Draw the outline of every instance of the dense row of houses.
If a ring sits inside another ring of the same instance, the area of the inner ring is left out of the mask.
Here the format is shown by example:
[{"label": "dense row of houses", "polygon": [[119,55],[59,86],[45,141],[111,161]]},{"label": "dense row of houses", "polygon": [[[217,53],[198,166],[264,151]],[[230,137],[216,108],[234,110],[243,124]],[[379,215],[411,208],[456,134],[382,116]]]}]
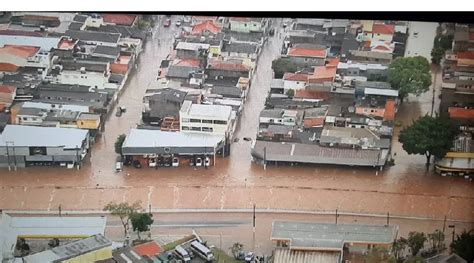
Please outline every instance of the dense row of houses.
[{"label": "dense row of houses", "polygon": [[[453,147],[442,160],[438,161],[435,169],[443,175],[459,174],[460,175],[472,174],[474,171],[474,164],[472,161],[474,158],[474,142],[473,138],[474,134],[474,51],[474,27],[471,25],[455,24],[451,33],[454,35],[452,49],[447,51],[442,62],[442,83],[440,111],[441,115],[450,119],[458,131],[458,134],[454,142]],[[449,32],[442,32],[447,34]]]},{"label": "dense row of houses", "polygon": [[257,137],[252,149],[252,155],[255,160],[265,163],[306,163],[382,167],[391,159],[391,140],[393,127],[398,105],[398,90],[393,90],[387,81],[388,63],[397,55],[382,48],[363,49],[363,46],[373,46],[374,42],[381,46],[392,46],[396,29],[405,34],[408,30],[399,23],[374,21],[320,20],[296,19],[285,37],[282,56],[277,60],[297,68],[283,66],[282,76],[274,75],[264,110],[260,113]]},{"label": "dense row of houses", "polygon": [[216,156],[227,156],[230,152],[230,145],[236,124],[243,108],[260,53],[267,37],[267,21],[261,18],[209,17],[192,16],[183,18],[183,23],[174,39],[173,48],[165,60],[161,62],[156,81],[150,84],[143,99],[142,125],[130,132],[123,145],[123,153],[127,163],[138,163],[151,167],[178,165],[185,163],[198,166],[207,166],[215,164]]},{"label": "dense row of houses", "polygon": [[0,129],[4,131],[0,136],[0,166],[13,168],[39,164],[44,165],[79,166],[96,137],[104,127],[106,116],[114,105],[139,54],[147,35],[135,26],[140,16],[120,14],[70,14],[66,13],[56,16],[52,14],[41,15],[34,13],[12,13],[9,20],[5,20],[0,33]]}]

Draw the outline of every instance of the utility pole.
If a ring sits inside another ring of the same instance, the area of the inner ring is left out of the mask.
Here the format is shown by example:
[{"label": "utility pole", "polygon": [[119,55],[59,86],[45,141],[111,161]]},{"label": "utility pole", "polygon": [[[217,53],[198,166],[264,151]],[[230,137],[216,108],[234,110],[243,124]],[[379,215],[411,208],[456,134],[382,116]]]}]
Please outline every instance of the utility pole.
[{"label": "utility pole", "polygon": [[5,142],[6,149],[7,153],[8,167],[9,171],[11,171],[10,155],[9,153],[8,142]]},{"label": "utility pole", "polygon": [[387,213],[387,226],[389,226],[389,219],[390,215],[388,211]]},{"label": "utility pole", "polygon": [[255,242],[256,226],[256,205],[254,202],[253,211],[253,251],[255,251]]},{"label": "utility pole", "polygon": [[264,161],[263,166],[264,164],[264,170],[266,170],[267,161],[266,158],[267,160],[266,155],[266,147],[264,147],[263,151],[264,149],[264,158],[263,163]]},{"label": "utility pole", "polygon": [[336,226],[338,222],[338,215],[339,217],[338,213],[338,209],[336,209],[336,214],[334,215],[336,215],[335,220]]},{"label": "utility pole", "polygon": [[76,144],[76,149],[75,147],[76,153],[76,165],[78,171],[79,169],[79,149],[77,145]]},{"label": "utility pole", "polygon": [[445,214],[444,218],[443,227],[443,235],[445,233],[446,223],[447,217]]}]

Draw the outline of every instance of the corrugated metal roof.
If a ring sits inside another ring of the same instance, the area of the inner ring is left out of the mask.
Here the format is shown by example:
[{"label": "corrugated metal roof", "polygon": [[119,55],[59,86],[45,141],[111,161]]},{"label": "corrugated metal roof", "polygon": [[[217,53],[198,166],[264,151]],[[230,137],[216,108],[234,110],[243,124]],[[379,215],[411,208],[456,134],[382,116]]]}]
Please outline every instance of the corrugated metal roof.
[{"label": "corrugated metal roof", "polygon": [[223,140],[223,136],[216,136],[218,135],[177,132],[168,132],[156,130],[136,129],[131,129],[130,133],[127,137],[123,145],[124,148],[143,147],[143,148],[164,147],[209,147],[211,148],[216,146],[219,142]]},{"label": "corrugated metal roof", "polygon": [[339,224],[321,223],[303,222],[281,221],[274,221],[272,225],[272,229],[271,240],[277,240],[282,239],[291,240],[290,244],[290,248],[294,247],[305,248],[332,248],[336,250],[342,250],[342,244],[347,243],[356,242],[370,244],[391,244],[393,241],[398,230],[398,226],[390,225],[391,226],[379,225],[349,224]]},{"label": "corrugated metal roof", "polygon": [[276,263],[305,263],[309,262],[328,263],[334,263],[339,262],[340,254],[339,252],[326,252],[304,251],[297,251],[286,249],[277,249],[274,251],[273,262]]},{"label": "corrugated metal roof", "polygon": [[3,47],[5,45],[19,45],[39,47],[43,51],[51,51],[51,49],[56,48],[57,48],[61,38],[41,37],[26,36],[8,35],[2,35],[0,38],[0,47]]},{"label": "corrugated metal roof", "polygon": [[81,147],[82,143],[88,136],[88,131],[79,129],[69,128],[40,127],[17,125],[7,125],[0,137],[0,146],[6,146],[6,142],[13,142],[15,147],[27,146],[28,147],[36,146],[41,147],[63,147],[69,149],[74,149],[76,146]]},{"label": "corrugated metal roof", "polygon": [[398,92],[397,90],[387,89],[366,88],[365,88],[364,92],[366,96],[367,95],[377,95],[394,97],[398,97]]}]

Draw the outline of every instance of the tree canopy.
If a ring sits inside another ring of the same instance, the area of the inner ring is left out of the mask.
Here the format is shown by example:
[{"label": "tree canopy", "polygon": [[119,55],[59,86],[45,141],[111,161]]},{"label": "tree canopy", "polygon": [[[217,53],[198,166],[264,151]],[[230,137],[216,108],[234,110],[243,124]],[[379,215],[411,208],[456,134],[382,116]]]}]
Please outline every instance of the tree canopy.
[{"label": "tree canopy", "polygon": [[124,233],[126,237],[127,233],[127,228],[129,220],[132,214],[136,213],[140,208],[141,210],[141,203],[142,202],[138,201],[136,203],[130,204],[126,202],[119,203],[111,202],[106,205],[103,210],[111,213],[111,215],[119,217],[124,228]]},{"label": "tree canopy", "polygon": [[464,259],[468,262],[474,262],[474,230],[472,230],[468,232],[467,231],[463,231],[462,233],[457,235],[456,239],[454,241],[451,245],[451,250],[454,254],[455,253]]},{"label": "tree canopy", "polygon": [[141,239],[140,234],[142,232],[148,231],[150,230],[150,226],[153,224],[154,220],[152,219],[153,215],[149,213],[133,213],[130,218],[132,224],[133,230],[137,232],[138,238]]},{"label": "tree canopy", "polygon": [[365,262],[368,263],[396,263],[396,259],[389,253],[388,249],[381,247],[374,247],[374,248],[370,250],[368,254],[365,257]]},{"label": "tree canopy", "polygon": [[407,241],[408,247],[410,247],[411,251],[413,256],[416,256],[420,250],[424,247],[424,244],[427,239],[426,235],[422,232],[410,232]]},{"label": "tree canopy", "polygon": [[419,95],[429,90],[431,83],[430,65],[427,59],[418,55],[417,57],[400,57],[392,61],[389,67],[388,79],[393,89],[399,90],[399,96],[402,101],[409,94]]},{"label": "tree canopy", "polygon": [[278,58],[272,62],[272,68],[275,73],[275,78],[282,78],[285,72],[296,72],[298,69],[297,65],[289,60],[284,58]]},{"label": "tree canopy", "polygon": [[453,141],[456,135],[455,129],[452,128],[448,119],[436,116],[437,117],[432,117],[425,115],[417,120],[410,126],[405,127],[400,131],[399,141],[402,145],[403,149],[409,154],[424,154],[427,159],[426,165],[429,166],[431,157],[432,155],[439,159],[443,158],[450,149],[453,143]]},{"label": "tree canopy", "polygon": [[126,140],[126,135],[124,134],[122,134],[118,136],[114,145],[115,149],[115,152],[121,155],[122,155],[122,146],[124,142],[125,138]]}]

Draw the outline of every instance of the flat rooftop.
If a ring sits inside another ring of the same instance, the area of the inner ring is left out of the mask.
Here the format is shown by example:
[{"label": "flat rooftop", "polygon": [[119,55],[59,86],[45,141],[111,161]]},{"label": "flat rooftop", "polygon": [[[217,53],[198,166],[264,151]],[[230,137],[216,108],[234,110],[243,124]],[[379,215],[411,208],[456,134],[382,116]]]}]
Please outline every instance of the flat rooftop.
[{"label": "flat rooftop", "polygon": [[344,243],[382,244],[389,244],[393,242],[398,231],[398,226],[390,225],[391,226],[377,225],[350,224],[313,223],[309,222],[277,221],[272,222],[272,229],[271,240],[290,240],[290,249],[295,248],[303,248],[316,250],[321,249],[327,250],[332,249],[342,251]]},{"label": "flat rooftop", "polygon": [[71,128],[40,127],[18,125],[7,125],[0,137],[0,146],[6,146],[8,141],[9,146],[22,147],[63,147],[67,149],[74,149],[82,146],[82,142],[87,138],[88,131],[79,129]]}]

